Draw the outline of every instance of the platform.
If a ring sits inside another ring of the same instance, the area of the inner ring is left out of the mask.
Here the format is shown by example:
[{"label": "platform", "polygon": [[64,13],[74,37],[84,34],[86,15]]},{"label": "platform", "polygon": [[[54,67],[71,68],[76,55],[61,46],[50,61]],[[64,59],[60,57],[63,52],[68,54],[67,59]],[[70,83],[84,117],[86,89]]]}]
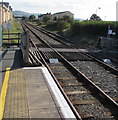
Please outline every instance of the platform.
[{"label": "platform", "polygon": [[[43,118],[53,118],[57,119],[68,118],[72,118],[76,119],[72,111],[61,93],[53,79],[45,66],[37,67],[23,67],[21,64],[18,58],[23,57],[18,54],[16,56],[16,50],[14,50],[14,53],[12,50],[12,55],[15,54],[12,62],[13,62],[11,66],[5,70],[5,72],[1,95],[0,98],[0,119],[31,119],[38,118],[36,119]],[[5,56],[8,57],[8,55]]]},{"label": "platform", "polygon": [[25,69],[21,68],[21,69],[12,70],[10,74],[9,82],[8,83],[8,87],[5,106],[4,117],[2,118],[60,118],[60,116],[58,110],[48,89],[45,81],[43,77],[40,69]]},{"label": "platform", "polygon": [[19,47],[15,47],[13,48],[5,48],[1,49],[0,54],[0,92],[1,90],[2,84],[3,82],[6,69],[6,68],[10,67],[9,68],[13,69],[17,68],[21,68],[23,65],[22,55],[21,51]]}]

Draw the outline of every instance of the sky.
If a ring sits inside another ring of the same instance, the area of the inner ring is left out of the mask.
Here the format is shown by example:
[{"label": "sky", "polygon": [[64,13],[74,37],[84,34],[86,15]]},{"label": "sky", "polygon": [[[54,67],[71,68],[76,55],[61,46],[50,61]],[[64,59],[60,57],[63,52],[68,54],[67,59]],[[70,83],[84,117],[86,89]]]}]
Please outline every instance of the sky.
[{"label": "sky", "polygon": [[51,12],[52,14],[57,12],[68,11],[72,12],[74,14],[74,18],[88,19],[90,19],[91,15],[95,13],[97,13],[97,15],[101,17],[102,20],[107,21],[116,21],[116,3],[118,0],[2,0],[5,2],[9,2],[13,9],[14,10],[18,10],[27,12],[32,13],[42,13],[42,14]]}]

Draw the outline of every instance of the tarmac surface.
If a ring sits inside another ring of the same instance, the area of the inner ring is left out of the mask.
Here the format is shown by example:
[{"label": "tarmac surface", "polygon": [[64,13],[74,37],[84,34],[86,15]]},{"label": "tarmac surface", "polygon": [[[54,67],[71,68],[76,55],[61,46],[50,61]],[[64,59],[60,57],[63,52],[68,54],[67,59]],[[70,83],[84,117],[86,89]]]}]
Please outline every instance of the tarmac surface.
[{"label": "tarmac surface", "polygon": [[23,67],[23,62],[22,53],[20,49],[21,48],[2,48],[4,49],[0,50],[0,67],[1,65],[0,70],[0,92],[1,90],[2,84],[4,79],[5,71],[6,73],[6,68],[9,68],[14,69]]}]

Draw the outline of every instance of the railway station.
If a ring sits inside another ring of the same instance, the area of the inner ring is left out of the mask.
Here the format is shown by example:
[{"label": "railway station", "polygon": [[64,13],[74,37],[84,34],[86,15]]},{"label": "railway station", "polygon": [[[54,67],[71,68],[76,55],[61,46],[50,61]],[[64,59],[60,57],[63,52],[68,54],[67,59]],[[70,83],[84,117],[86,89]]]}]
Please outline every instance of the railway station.
[{"label": "railway station", "polygon": [[[112,40],[108,38],[101,38],[97,45],[99,44],[99,48],[89,49],[80,45],[78,45],[67,39],[59,35],[47,30],[32,24],[21,20],[19,21],[22,32],[20,33],[8,33],[8,40],[6,37],[6,33],[3,33],[1,52],[0,63],[2,65],[0,75],[1,75],[0,86],[0,120],[11,119],[25,119],[23,120],[32,119],[44,119],[67,120],[65,119],[74,120],[91,120],[104,119],[117,120],[118,118],[118,59],[116,55],[117,54],[117,40]],[[107,43],[106,39],[110,41],[112,45]],[[15,39],[9,36],[17,36]]]},{"label": "railway station", "polygon": [[[6,51],[6,53],[3,60],[2,59],[3,66],[4,66],[2,71],[6,71],[3,77],[4,81],[2,91],[2,101],[1,112],[3,112],[3,119],[27,119],[32,118],[30,119],[37,118],[59,118],[63,117],[68,118],[75,118],[75,117],[72,111],[68,105],[65,99],[62,95],[58,88],[53,79],[46,68],[43,65],[39,67],[23,67],[23,63],[21,50],[19,49],[13,48],[15,49],[9,49],[7,52],[5,49],[3,55]],[[6,97],[5,96],[5,92],[7,92]],[[3,104],[4,106],[4,113],[3,110]]]},{"label": "railway station", "polygon": [[[74,119],[99,118],[102,114],[102,118],[116,119],[117,115],[117,103],[118,99],[117,94],[117,86],[106,86],[105,81],[109,80],[109,84],[112,80],[112,84],[116,85],[115,80],[117,80],[117,73],[118,73],[116,69],[89,55],[87,49],[77,48],[73,44],[69,42],[65,42],[59,39],[64,39],[57,35],[52,34],[46,31],[39,29],[35,26],[21,22],[24,32],[21,36],[21,43],[20,47],[14,45],[7,48],[3,48],[2,53],[2,57],[1,61],[3,66],[1,71],[3,75],[2,80],[3,82],[1,86],[1,99],[0,103],[1,107],[0,111],[1,115],[1,119],[27,119],[42,118],[46,118],[67,119],[65,118]],[[97,71],[91,77],[90,70],[91,68],[94,73],[98,66],[101,71]],[[96,78],[96,75],[105,82],[101,85],[101,81]],[[91,105],[91,110],[87,111],[85,110]],[[88,66],[88,64],[95,66],[93,68]],[[88,69],[88,73],[85,73],[84,69]],[[110,77],[107,80],[104,76]],[[85,68],[86,65],[89,68]],[[106,70],[109,72],[104,72]],[[47,42],[43,40],[47,40]],[[98,108],[97,106],[101,106]],[[81,98],[86,97],[83,99]]]}]

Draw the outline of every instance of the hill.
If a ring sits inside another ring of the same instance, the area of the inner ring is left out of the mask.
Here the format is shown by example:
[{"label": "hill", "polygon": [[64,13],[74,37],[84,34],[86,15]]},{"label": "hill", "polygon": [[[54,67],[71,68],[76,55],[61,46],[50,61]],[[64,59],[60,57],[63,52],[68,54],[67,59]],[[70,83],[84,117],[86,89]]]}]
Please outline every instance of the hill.
[{"label": "hill", "polygon": [[22,11],[13,11],[14,16],[22,17],[23,16],[29,17],[31,15],[35,15],[37,19],[39,14],[40,16],[40,13],[30,13]]}]

